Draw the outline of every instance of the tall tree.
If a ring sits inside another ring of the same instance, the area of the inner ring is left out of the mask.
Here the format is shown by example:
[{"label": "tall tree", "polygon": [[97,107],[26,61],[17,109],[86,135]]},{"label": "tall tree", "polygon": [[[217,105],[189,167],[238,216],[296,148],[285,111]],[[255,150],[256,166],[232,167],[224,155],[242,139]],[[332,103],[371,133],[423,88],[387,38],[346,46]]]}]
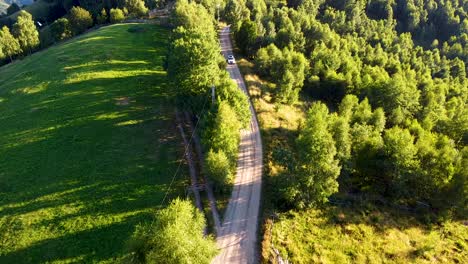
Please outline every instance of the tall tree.
[{"label": "tall tree", "polygon": [[255,23],[249,20],[244,20],[241,25],[239,30],[235,35],[237,44],[243,53],[247,55],[252,55],[250,54],[253,49],[254,44],[256,43],[257,35],[257,27]]},{"label": "tall tree", "polygon": [[21,48],[19,43],[17,39],[11,34],[9,29],[7,26],[3,26],[2,30],[0,32],[0,44],[2,48],[2,50],[5,56],[10,58],[10,61],[13,61],[13,57],[21,52]]},{"label": "tall tree", "polygon": [[299,207],[305,207],[326,202],[329,196],[338,191],[338,185],[337,178],[340,173],[340,168],[339,163],[336,157],[337,152],[332,135],[329,131],[328,118],[329,120],[328,109],[324,103],[313,103],[308,112],[305,124],[297,139],[298,160],[297,169],[299,188],[296,190],[295,197]]},{"label": "tall tree", "polygon": [[13,33],[18,40],[23,51],[24,52],[28,51],[31,54],[32,50],[40,44],[39,38],[39,34],[32,18],[31,14],[26,11],[22,10],[18,14],[17,22],[13,26]]},{"label": "tall tree", "polygon": [[246,4],[244,0],[228,0],[224,12],[226,20],[231,26],[233,31],[235,32],[240,29],[239,28],[242,22],[250,17],[250,12],[248,8],[247,9]]},{"label": "tall tree", "polygon": [[206,93],[211,87],[219,82],[220,69],[218,64],[221,59],[219,46],[217,40],[217,33],[214,28],[214,19],[202,5],[185,1],[178,1],[173,15],[174,24],[178,27],[173,32],[173,39],[170,44],[168,58],[168,74],[179,94],[190,95],[194,95]]},{"label": "tall tree", "polygon": [[397,127],[393,127],[393,128],[386,130],[383,138],[384,140],[384,144],[385,166],[383,170],[384,174],[383,180],[387,182],[386,190],[385,194],[391,197],[408,197],[410,194],[410,190],[409,185],[412,181],[412,175],[414,175],[415,171],[419,166],[419,160],[416,159],[417,149],[414,144],[414,136],[410,134],[409,130]]}]

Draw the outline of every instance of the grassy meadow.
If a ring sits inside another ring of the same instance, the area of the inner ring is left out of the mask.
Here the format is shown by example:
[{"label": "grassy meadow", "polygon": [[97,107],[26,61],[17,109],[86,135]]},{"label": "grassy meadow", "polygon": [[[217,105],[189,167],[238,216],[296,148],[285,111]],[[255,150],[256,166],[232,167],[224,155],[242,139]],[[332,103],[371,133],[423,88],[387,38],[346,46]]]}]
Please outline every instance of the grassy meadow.
[{"label": "grassy meadow", "polygon": [[[273,225],[272,234],[269,234],[269,243],[279,250],[281,256],[296,264],[305,263],[379,263],[466,263],[468,256],[467,250],[468,246],[467,227],[461,223],[449,222],[429,227],[422,224],[410,215],[395,215],[387,211],[373,210],[360,210],[356,208],[343,208],[331,206],[321,209],[313,209],[299,213],[298,212],[284,213]],[[271,248],[268,254],[274,254]]]},{"label": "grassy meadow", "polygon": [[[159,26],[139,24],[122,24],[105,27],[35,54],[0,68],[0,263],[113,263],[122,256],[125,243],[138,223],[148,220],[152,211],[158,208],[182,156],[183,149],[175,127],[172,95],[163,66],[169,31]],[[172,196],[182,189],[186,170],[183,166],[171,191]]]},{"label": "grassy meadow", "polygon": [[272,93],[273,85],[259,78],[254,72],[252,63],[241,58],[238,63],[244,75],[260,124],[264,146],[265,171],[263,183],[263,208],[264,220],[262,244],[262,263],[277,263],[275,250],[278,250],[282,258],[296,264],[303,263],[403,263],[468,263],[468,223],[461,221],[448,222],[438,225],[428,225],[422,223],[412,214],[395,211],[390,208],[378,208],[368,203],[364,204],[340,206],[327,205],[322,208],[302,211],[284,211],[272,202],[276,200],[277,189],[274,178],[281,174],[282,167],[277,164],[272,154],[275,148],[291,148],[298,134],[298,130],[305,117],[305,113],[312,99],[303,94],[296,105],[279,107],[272,102]]}]

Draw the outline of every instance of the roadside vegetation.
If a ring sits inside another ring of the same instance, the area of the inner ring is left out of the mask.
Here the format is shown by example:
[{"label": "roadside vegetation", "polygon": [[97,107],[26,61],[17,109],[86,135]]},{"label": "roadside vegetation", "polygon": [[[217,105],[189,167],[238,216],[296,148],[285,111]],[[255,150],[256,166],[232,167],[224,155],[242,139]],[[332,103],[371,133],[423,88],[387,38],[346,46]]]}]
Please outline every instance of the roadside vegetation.
[{"label": "roadside vegetation", "polygon": [[[466,106],[468,93],[466,41],[467,9],[456,1],[317,1],[287,2],[288,6],[265,1],[246,1],[230,0],[223,13],[232,27],[239,51],[250,61],[240,60],[260,121],[265,148],[266,175],[264,193],[265,239],[263,245],[263,260],[275,262],[277,258],[274,248],[285,258],[297,263],[324,262],[429,262],[435,260],[449,262],[464,261],[466,248],[467,188],[467,117]],[[383,242],[379,235],[390,233],[395,236],[408,237],[413,231],[418,233],[400,253],[380,252],[371,245]],[[341,216],[353,221],[343,220],[351,229],[364,228],[362,232],[350,232],[340,229]],[[323,239],[337,242],[338,237],[347,248],[355,247],[356,251],[346,253],[345,248],[326,242],[317,242]],[[389,217],[383,221],[369,222],[368,218],[375,214]],[[449,246],[451,250],[432,246],[437,243]],[[379,227],[383,228],[381,233],[370,231]],[[432,241],[428,247],[420,246],[428,240]],[[362,259],[367,253],[371,259]],[[396,224],[385,225],[389,221]]]},{"label": "roadside vegetation", "polygon": [[143,225],[139,225],[128,244],[128,248],[131,253],[126,260],[130,263],[158,263],[162,260],[168,264],[210,263],[212,259],[218,252],[214,239],[212,237],[204,238],[204,231],[206,224],[205,218],[201,212],[193,206],[191,201],[174,199],[168,207],[159,211],[155,217],[154,222]]},{"label": "roadside vegetation", "polygon": [[430,228],[415,219],[412,215],[394,211],[387,208],[380,210],[371,205],[365,206],[361,205],[351,208],[329,206],[323,209],[309,209],[303,212],[292,212],[284,214],[272,225],[269,221],[266,228],[274,228],[269,240],[264,240],[265,250],[264,255],[275,255],[271,247],[267,247],[266,243],[270,243],[279,249],[280,255],[292,263],[304,264],[311,263],[464,263],[468,259],[466,235],[466,226],[456,222],[446,222]]},{"label": "roadside vegetation", "polygon": [[[184,1],[177,1],[173,15],[173,22],[175,29],[173,30],[167,63],[170,80],[178,90],[178,101],[183,109],[192,113],[201,123],[201,137],[205,152],[205,171],[214,182],[216,191],[223,193],[229,193],[229,186],[232,185],[236,167],[240,137],[240,129],[246,126],[250,119],[250,112],[248,106],[248,99],[231,79],[225,69],[226,62],[222,56],[218,40],[218,35],[213,14],[208,11],[203,5]],[[215,101],[212,100],[211,88],[215,89]]]},{"label": "roadside vegetation", "polygon": [[163,65],[168,43],[169,31],[161,26],[138,24],[124,24],[105,27],[0,68],[0,263],[67,263],[71,262],[92,263],[115,263],[125,255],[125,246],[135,229],[136,225],[153,221],[155,211],[161,208],[163,197],[168,193],[167,201],[184,193],[187,172],[184,163],[171,186],[171,180],[183,156],[183,148],[174,124],[174,110],[175,92],[169,85]]}]

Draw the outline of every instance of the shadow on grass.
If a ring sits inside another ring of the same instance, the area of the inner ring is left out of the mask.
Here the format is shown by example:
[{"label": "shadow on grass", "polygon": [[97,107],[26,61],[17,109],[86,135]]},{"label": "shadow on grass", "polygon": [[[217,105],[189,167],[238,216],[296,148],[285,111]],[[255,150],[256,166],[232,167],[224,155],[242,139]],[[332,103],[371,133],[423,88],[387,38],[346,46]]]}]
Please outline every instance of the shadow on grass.
[{"label": "shadow on grass", "polygon": [[114,223],[107,226],[96,228],[92,228],[88,230],[66,235],[56,238],[43,240],[33,244],[25,248],[11,252],[0,257],[1,263],[45,263],[51,261],[69,261],[77,263],[89,263],[106,260],[116,260],[122,256],[116,253],[116,249],[123,249],[126,243],[120,239],[115,239],[117,233],[119,236],[130,237],[136,225],[149,218],[149,216],[144,214],[139,214],[127,218],[119,223]]},{"label": "shadow on grass", "polygon": [[[6,68],[0,68],[0,177],[0,263],[40,263],[58,260],[74,262],[89,263],[116,258],[122,255],[123,246],[137,223],[149,220],[151,212],[158,208],[183,152],[173,120],[173,92],[167,85],[166,75],[161,69],[167,41],[166,31],[156,27],[153,35],[132,34],[130,39],[127,30],[108,31],[117,27],[128,28],[132,25],[120,25],[101,29],[88,35],[91,39],[100,34],[103,38],[81,43],[68,42],[35,54]],[[185,172],[181,172],[170,191],[170,196],[181,194],[183,190]],[[67,78],[77,76],[77,82],[66,83]],[[99,76],[110,70],[115,76]]]}]

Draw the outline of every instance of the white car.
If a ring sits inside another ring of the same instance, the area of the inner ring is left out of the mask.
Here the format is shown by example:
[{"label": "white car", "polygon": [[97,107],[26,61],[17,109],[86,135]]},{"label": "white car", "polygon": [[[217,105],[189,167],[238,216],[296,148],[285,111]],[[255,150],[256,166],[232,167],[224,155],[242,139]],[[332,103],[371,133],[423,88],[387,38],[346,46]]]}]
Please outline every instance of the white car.
[{"label": "white car", "polygon": [[230,64],[235,64],[236,63],[235,59],[233,55],[228,55],[227,58],[227,63]]}]

